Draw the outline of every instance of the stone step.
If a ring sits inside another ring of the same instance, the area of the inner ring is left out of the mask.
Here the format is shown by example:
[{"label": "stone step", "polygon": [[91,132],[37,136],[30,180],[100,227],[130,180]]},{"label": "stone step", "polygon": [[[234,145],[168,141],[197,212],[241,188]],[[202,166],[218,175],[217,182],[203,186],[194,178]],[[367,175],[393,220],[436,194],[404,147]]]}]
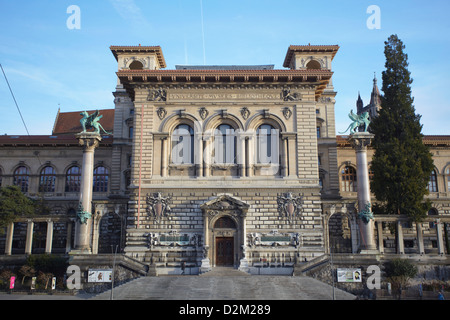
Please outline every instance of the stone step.
[{"label": "stone step", "polygon": [[251,275],[247,273],[233,268],[234,267],[215,267],[211,269],[211,271],[202,274],[199,276],[216,276],[223,277],[230,276],[228,277],[241,276],[249,276]]},{"label": "stone step", "polygon": [[[139,278],[116,287],[113,292],[114,300],[242,300],[332,300],[334,290],[336,299],[355,300],[355,296],[336,288],[332,290],[332,287],[315,279],[305,276],[300,277],[284,276],[242,276],[244,273],[232,268],[213,268],[211,273],[200,276],[195,275],[146,277]],[[111,300],[111,289],[92,297],[92,300]],[[222,273],[236,275],[240,276],[230,276],[214,275],[214,273]]]}]

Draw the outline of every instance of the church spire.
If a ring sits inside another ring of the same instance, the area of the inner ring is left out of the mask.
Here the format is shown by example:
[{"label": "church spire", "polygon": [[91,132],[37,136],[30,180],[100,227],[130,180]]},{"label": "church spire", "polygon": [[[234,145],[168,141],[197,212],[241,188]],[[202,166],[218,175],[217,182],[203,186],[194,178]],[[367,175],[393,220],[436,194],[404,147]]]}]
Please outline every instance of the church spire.
[{"label": "church spire", "polygon": [[378,88],[376,74],[374,73],[373,85],[373,89],[371,95],[370,106],[373,108],[377,108],[378,110],[381,105],[381,95]]},{"label": "church spire", "polygon": [[361,99],[360,92],[358,92],[358,98],[356,103],[357,109],[357,114],[360,114],[362,111],[364,107],[363,100]]}]

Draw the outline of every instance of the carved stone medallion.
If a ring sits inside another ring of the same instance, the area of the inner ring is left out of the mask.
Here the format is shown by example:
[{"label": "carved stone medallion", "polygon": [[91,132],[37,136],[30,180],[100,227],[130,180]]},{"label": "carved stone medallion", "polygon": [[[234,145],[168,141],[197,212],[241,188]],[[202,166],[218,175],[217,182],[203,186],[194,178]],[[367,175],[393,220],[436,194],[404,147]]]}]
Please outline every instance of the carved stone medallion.
[{"label": "carved stone medallion", "polygon": [[282,195],[283,196],[278,196],[277,202],[278,204],[278,212],[280,216],[286,218],[290,220],[297,218],[301,213],[303,209],[302,206],[302,198],[300,197],[296,197],[290,192]]},{"label": "carved stone medallion", "polygon": [[154,220],[159,221],[162,217],[167,216],[170,214],[171,210],[170,206],[171,202],[171,197],[162,197],[161,193],[159,192],[152,195],[153,196],[147,195],[146,202],[148,206],[147,207],[147,213],[151,216],[153,216]]},{"label": "carved stone medallion", "polygon": [[199,114],[202,120],[205,120],[207,117],[209,113],[206,108],[202,107],[199,111]]}]

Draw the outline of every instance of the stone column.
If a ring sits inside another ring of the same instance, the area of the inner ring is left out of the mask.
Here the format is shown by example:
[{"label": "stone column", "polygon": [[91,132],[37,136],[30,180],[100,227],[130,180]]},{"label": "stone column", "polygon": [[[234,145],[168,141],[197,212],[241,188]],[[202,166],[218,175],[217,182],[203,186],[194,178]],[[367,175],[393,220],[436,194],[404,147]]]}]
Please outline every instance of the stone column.
[{"label": "stone column", "polygon": [[66,244],[66,253],[68,253],[70,252],[72,248],[71,244],[72,236],[72,228],[73,230],[72,224],[72,220],[69,220],[67,223],[67,227]]},{"label": "stone column", "polygon": [[83,148],[83,158],[81,178],[81,187],[79,199],[79,209],[77,213],[77,219],[75,227],[75,247],[73,253],[84,254],[91,254],[92,212],[93,175],[94,165],[94,152],[96,147],[98,147],[101,140],[100,134],[88,132],[75,135],[79,139],[79,143]]},{"label": "stone column", "polygon": [[202,210],[203,212],[204,233],[203,238],[203,254],[201,262],[201,264],[199,272],[200,274],[205,273],[211,270],[211,268],[209,256],[210,251],[209,240],[209,221],[208,210],[206,209],[207,210]]},{"label": "stone column", "polygon": [[378,245],[379,251],[382,255],[384,252],[383,233],[383,230],[382,221],[376,221],[377,228],[378,234]]},{"label": "stone column", "polygon": [[419,254],[424,254],[425,252],[424,247],[423,234],[422,227],[422,223],[416,223],[417,234],[418,246]]},{"label": "stone column", "polygon": [[249,272],[249,265],[247,257],[247,248],[248,250],[247,243],[247,235],[246,216],[247,212],[246,210],[241,213],[240,219],[241,217],[242,229],[242,239],[242,243],[243,257],[240,259],[239,270],[245,272]]},{"label": "stone column", "polygon": [[245,177],[246,175],[246,137],[245,135],[241,133],[238,138],[239,138],[238,150],[237,160],[238,158],[239,171],[240,177]]},{"label": "stone column", "polygon": [[288,138],[282,138],[282,144],[283,150],[282,148],[282,153],[281,160],[282,158],[281,170],[281,174],[283,177],[287,177],[289,175],[288,160]]},{"label": "stone column", "polygon": [[161,174],[162,177],[167,177],[168,173],[168,156],[169,158],[168,151],[168,137],[162,137],[161,140],[162,145],[162,149]]},{"label": "stone column", "polygon": [[199,177],[203,177],[203,134],[200,132],[195,135],[195,143],[194,152],[195,150],[194,158],[194,162],[196,170],[196,176]]},{"label": "stone column", "polygon": [[255,146],[256,136],[252,135],[248,137],[247,142],[247,176],[249,177],[253,177],[254,175],[254,164],[256,163],[255,158],[256,160],[255,153]]},{"label": "stone column", "polygon": [[32,252],[32,245],[33,235],[34,223],[32,220],[28,220],[26,237],[25,254],[31,254]]},{"label": "stone column", "polygon": [[45,253],[50,254],[51,254],[52,249],[53,233],[53,222],[52,220],[48,220],[47,223],[47,229],[46,244]]},{"label": "stone column", "polygon": [[440,255],[444,255],[445,254],[444,243],[444,239],[443,235],[442,224],[440,219],[437,219],[436,222],[436,233],[437,237],[438,251]]},{"label": "stone column", "polygon": [[211,154],[213,149],[212,145],[213,143],[211,135],[211,133],[205,133],[203,137],[204,143],[204,151],[203,155],[204,161],[204,166],[203,170],[204,174],[205,177],[209,177],[211,174],[211,160],[212,156]]},{"label": "stone column", "polygon": [[11,255],[12,253],[12,247],[14,228],[14,224],[13,222],[9,224],[7,228],[6,240],[5,247],[5,255]]},{"label": "stone column", "polygon": [[397,240],[398,254],[403,254],[405,253],[404,246],[403,231],[402,222],[403,221],[399,220],[397,222]]},{"label": "stone column", "polygon": [[374,135],[366,132],[359,132],[351,135],[349,139],[356,151],[357,171],[357,182],[358,204],[358,221],[361,234],[360,249],[360,253],[375,253],[376,247],[374,233],[374,220],[371,211],[371,203],[368,164],[367,161],[367,146],[370,145],[372,138],[373,140]]},{"label": "stone column", "polygon": [[100,224],[101,220],[105,213],[106,208],[104,204],[96,204],[92,219],[93,221],[92,242],[92,253],[94,254],[98,254],[99,237],[100,229]]}]

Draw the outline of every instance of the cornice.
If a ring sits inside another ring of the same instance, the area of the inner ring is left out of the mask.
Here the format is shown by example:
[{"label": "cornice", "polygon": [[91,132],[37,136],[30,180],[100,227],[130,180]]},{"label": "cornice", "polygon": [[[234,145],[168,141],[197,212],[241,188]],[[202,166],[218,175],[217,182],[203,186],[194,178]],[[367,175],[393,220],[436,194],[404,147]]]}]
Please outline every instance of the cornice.
[{"label": "cornice", "polygon": [[171,86],[183,87],[187,88],[194,87],[210,88],[215,89],[219,86],[223,88],[238,87],[242,88],[244,87],[255,86],[268,88],[276,86],[281,87],[285,86],[289,87],[293,85],[310,85],[315,91],[315,97],[317,101],[332,78],[333,72],[326,70],[119,70],[117,75],[121,82],[130,94],[135,88]]}]

